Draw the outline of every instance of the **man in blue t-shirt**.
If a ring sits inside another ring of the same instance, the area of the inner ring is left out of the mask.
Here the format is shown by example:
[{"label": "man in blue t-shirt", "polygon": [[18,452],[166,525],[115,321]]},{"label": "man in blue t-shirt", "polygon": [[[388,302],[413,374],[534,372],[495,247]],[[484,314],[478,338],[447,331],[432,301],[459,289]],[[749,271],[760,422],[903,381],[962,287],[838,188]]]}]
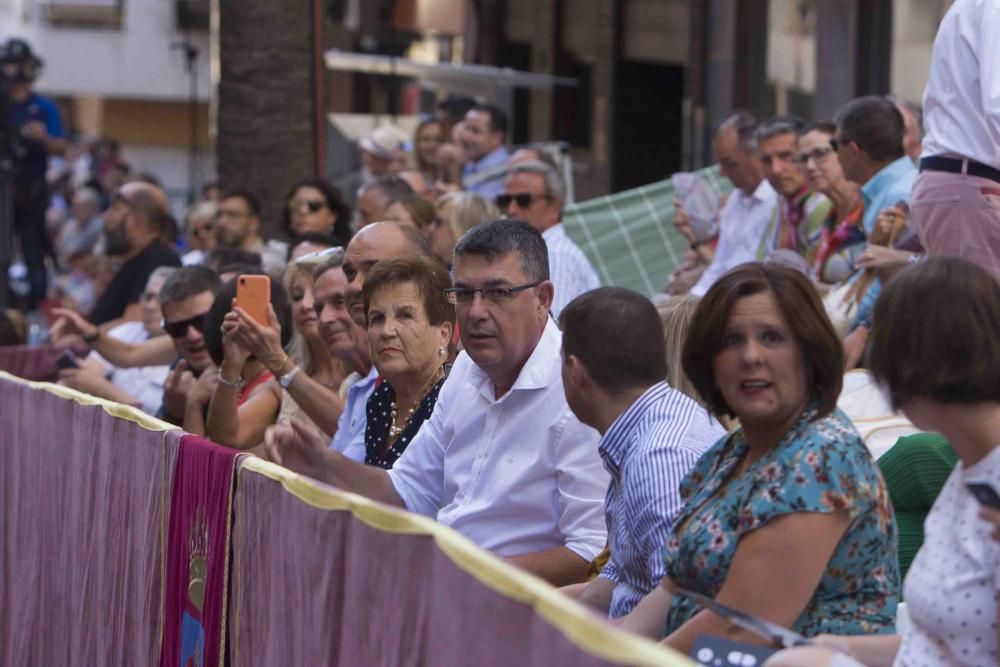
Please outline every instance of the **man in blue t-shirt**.
[{"label": "man in blue t-shirt", "polygon": [[44,260],[46,254],[51,254],[51,245],[45,231],[44,220],[48,199],[45,175],[50,154],[61,155],[65,150],[64,131],[58,110],[52,101],[33,92],[32,85],[42,69],[42,61],[34,55],[26,41],[12,37],[4,46],[1,62],[8,95],[8,120],[19,145],[14,176],[14,225],[21,242],[21,249],[28,272],[30,290],[28,309],[33,311],[46,296],[47,278]]}]

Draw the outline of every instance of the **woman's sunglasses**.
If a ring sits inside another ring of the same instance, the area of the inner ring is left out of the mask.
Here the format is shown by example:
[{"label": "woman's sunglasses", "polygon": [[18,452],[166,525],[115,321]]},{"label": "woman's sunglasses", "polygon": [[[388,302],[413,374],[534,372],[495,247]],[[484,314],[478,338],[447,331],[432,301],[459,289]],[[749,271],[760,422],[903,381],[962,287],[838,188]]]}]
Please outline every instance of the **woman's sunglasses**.
[{"label": "woman's sunglasses", "polygon": [[309,213],[316,213],[327,207],[326,201],[318,200],[307,200],[309,201],[297,202],[290,202],[289,207],[290,211],[300,211],[304,204]]}]

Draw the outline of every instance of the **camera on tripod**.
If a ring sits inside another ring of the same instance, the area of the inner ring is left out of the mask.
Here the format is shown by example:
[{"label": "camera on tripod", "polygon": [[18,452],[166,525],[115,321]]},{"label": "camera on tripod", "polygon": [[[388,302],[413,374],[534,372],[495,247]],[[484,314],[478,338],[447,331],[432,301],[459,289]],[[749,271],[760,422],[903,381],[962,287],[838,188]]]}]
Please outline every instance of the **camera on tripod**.
[{"label": "camera on tripod", "polygon": [[16,162],[23,153],[23,147],[19,133],[10,126],[10,89],[13,84],[31,84],[41,73],[44,63],[32,50],[30,46],[25,40],[18,38],[9,38],[0,48],[0,169],[13,170],[16,166]]}]

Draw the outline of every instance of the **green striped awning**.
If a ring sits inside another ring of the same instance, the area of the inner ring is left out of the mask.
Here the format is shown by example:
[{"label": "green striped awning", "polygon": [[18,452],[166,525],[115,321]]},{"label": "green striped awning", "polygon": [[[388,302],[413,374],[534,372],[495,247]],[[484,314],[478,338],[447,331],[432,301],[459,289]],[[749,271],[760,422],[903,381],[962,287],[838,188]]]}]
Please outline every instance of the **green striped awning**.
[{"label": "green striped awning", "polygon": [[[650,296],[661,290],[670,275],[682,260],[688,242],[673,228],[674,208],[674,189],[669,179],[615,194],[587,200],[565,208],[562,221],[568,234],[586,254],[601,277],[602,284],[625,287]],[[704,178],[722,195],[732,189],[730,182],[719,175],[717,165],[694,172]]]}]

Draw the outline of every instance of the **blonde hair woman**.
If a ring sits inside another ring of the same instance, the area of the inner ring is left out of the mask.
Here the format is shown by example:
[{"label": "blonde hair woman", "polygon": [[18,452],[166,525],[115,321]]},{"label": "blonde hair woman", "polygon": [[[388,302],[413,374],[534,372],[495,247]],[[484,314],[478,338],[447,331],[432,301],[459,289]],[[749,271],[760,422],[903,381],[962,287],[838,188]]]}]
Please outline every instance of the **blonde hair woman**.
[{"label": "blonde hair woman", "polygon": [[476,225],[498,219],[502,215],[494,203],[477,194],[465,191],[448,193],[439,198],[437,204],[437,215],[432,226],[430,237],[432,252],[449,268],[452,263],[455,244],[467,231]]}]

